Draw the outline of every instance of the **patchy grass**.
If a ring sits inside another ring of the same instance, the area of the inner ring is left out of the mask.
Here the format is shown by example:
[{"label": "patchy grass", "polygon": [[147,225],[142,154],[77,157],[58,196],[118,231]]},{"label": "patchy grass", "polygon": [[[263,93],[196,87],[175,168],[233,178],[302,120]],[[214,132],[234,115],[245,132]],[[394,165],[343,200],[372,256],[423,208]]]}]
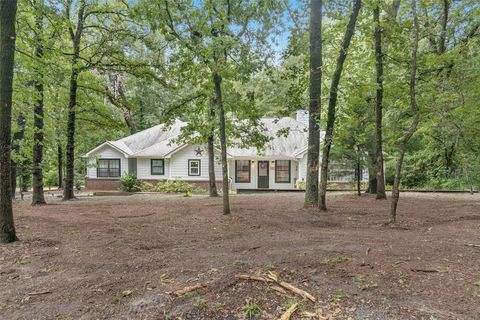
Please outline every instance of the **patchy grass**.
[{"label": "patchy grass", "polygon": [[305,300],[300,301],[298,302],[293,299],[289,298],[285,303],[285,309],[289,309],[292,305],[296,303],[298,304],[297,308],[300,309],[304,306],[305,306],[306,302]]},{"label": "patchy grass", "polygon": [[205,299],[201,298],[197,298],[195,302],[193,304],[194,307],[199,309],[202,308],[206,307],[207,303],[207,301]]},{"label": "patchy grass", "polygon": [[329,258],[322,260],[322,264],[333,265],[339,264],[347,261],[351,259],[349,257],[340,255],[341,256],[337,256],[330,258]]},{"label": "patchy grass", "polygon": [[354,281],[358,289],[359,288],[361,290],[366,290],[376,288],[378,287],[378,284],[375,282],[365,279],[365,277],[363,276],[359,276],[355,277]]},{"label": "patchy grass", "polygon": [[260,314],[261,313],[261,309],[259,305],[255,303],[248,303],[242,307],[242,310],[246,318],[251,319]]},{"label": "patchy grass", "polygon": [[337,290],[339,291],[336,291],[333,297],[333,301],[337,302],[345,298],[349,297],[349,295],[346,291],[342,290]]}]

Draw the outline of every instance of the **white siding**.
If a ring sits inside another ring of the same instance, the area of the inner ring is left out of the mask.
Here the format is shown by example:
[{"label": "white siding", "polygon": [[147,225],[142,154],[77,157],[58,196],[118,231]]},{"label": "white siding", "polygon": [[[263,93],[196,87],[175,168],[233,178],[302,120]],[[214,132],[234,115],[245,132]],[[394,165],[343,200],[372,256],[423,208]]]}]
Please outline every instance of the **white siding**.
[{"label": "white siding", "polygon": [[299,175],[299,171],[300,167],[298,162],[294,160],[291,161],[290,183],[275,183],[275,160],[283,160],[281,159],[256,159],[251,162],[250,183],[245,183],[235,182],[235,161],[233,158],[229,163],[229,173],[232,180],[232,190],[243,189],[258,189],[258,161],[269,161],[269,188],[267,189],[282,190],[295,189],[295,184],[298,179]]},{"label": "white siding", "polygon": [[[208,180],[208,154],[206,146],[193,145],[189,145],[176,152],[171,156],[169,169],[169,178],[173,179],[178,178],[186,180]],[[188,176],[188,159],[196,160],[200,160],[201,169],[200,170],[200,176]],[[221,164],[216,160],[215,167],[215,175],[217,180],[221,180],[222,175]],[[201,156],[197,156],[195,150],[199,146],[203,151]],[[219,160],[219,156],[220,155],[216,154],[215,158]]]},{"label": "white siding", "polygon": [[116,150],[111,147],[106,145],[100,149],[93,155],[88,159],[88,163],[87,174],[88,178],[97,178],[96,159],[120,159],[120,169],[122,176],[128,172],[128,159],[124,157],[122,153]]},{"label": "white siding", "polygon": [[161,180],[170,178],[169,177],[170,163],[169,159],[165,159],[164,164],[165,164],[164,171],[165,175],[151,175],[151,159],[162,159],[161,157],[157,157],[155,158],[137,158],[137,177],[140,179],[157,179]]}]

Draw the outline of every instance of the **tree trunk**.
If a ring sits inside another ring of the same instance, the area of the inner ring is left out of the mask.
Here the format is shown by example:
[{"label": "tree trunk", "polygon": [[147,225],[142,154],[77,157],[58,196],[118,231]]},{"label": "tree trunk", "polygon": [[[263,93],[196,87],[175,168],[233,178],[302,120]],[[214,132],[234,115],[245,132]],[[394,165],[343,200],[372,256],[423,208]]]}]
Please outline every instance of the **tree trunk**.
[{"label": "tree trunk", "polygon": [[137,132],[137,126],[132,114],[131,107],[126,96],[125,91],[125,82],[124,75],[120,73],[116,72],[109,75],[109,80],[111,84],[111,88],[107,85],[105,89],[108,100],[122,112],[125,121],[132,135]]},{"label": "tree trunk", "polygon": [[[13,134],[12,145],[12,154],[19,155],[20,150],[20,146],[19,142],[23,140],[25,134],[26,122],[25,117],[21,114],[19,114],[16,119],[19,130]],[[18,168],[19,168],[17,161],[12,159],[11,162],[11,189],[12,199],[15,199],[16,195],[17,181]]]},{"label": "tree trunk", "polygon": [[[34,109],[34,126],[33,145],[32,168],[32,187],[33,191],[32,196],[32,205],[42,204],[46,204],[43,187],[43,171],[42,171],[44,130],[44,96],[43,73],[42,69],[36,71],[37,78],[34,85],[37,94]],[[43,5],[42,1],[39,1],[36,6],[36,13],[35,22],[37,30],[35,32],[35,45],[36,43],[35,57],[41,62],[43,58],[43,45],[42,41],[43,21]]]},{"label": "tree trunk", "polygon": [[[70,87],[68,115],[67,130],[66,164],[66,176],[64,190],[63,200],[69,200],[74,198],[74,165],[75,131],[76,113],[75,109],[77,101],[77,85],[78,75],[77,71],[74,66],[73,68],[70,80]],[[76,64],[76,62],[71,64]]]},{"label": "tree trunk", "polygon": [[[11,169],[10,173],[11,179],[10,177],[11,187],[11,196],[12,200],[16,199],[16,195],[17,179],[17,163],[13,160],[11,160]],[[13,152],[13,149],[12,150]]]},{"label": "tree trunk", "polygon": [[441,29],[439,45],[438,49],[438,53],[441,54],[445,53],[446,49],[446,32],[448,21],[450,2],[449,0],[443,0],[443,8],[442,25]]},{"label": "tree trunk", "polygon": [[58,142],[57,149],[57,159],[58,163],[57,168],[58,172],[58,185],[59,189],[62,188],[63,188],[63,153],[62,146],[60,142]]},{"label": "tree trunk", "polygon": [[376,180],[377,184],[376,191],[376,199],[386,199],[384,170],[382,131],[383,107],[383,64],[382,41],[382,31],[380,23],[380,9],[379,6],[374,8],[373,16],[374,14],[375,33],[374,31],[375,43],[376,73],[376,81],[377,85],[375,107],[375,130],[376,152]]},{"label": "tree trunk", "polygon": [[469,191],[472,196],[474,193],[473,185],[472,180],[470,176],[467,168],[465,166],[464,169],[467,181],[469,187]]},{"label": "tree trunk", "polygon": [[333,137],[333,133],[336,114],[336,107],[338,95],[338,89],[345,60],[347,56],[349,46],[355,30],[356,21],[362,4],[361,0],[356,0],[351,14],[349,20],[340,51],[331,84],[328,108],[327,125],[322,154],[321,175],[320,179],[319,204],[321,210],[327,210],[326,199],[326,195],[328,175],[328,169],[330,153]]},{"label": "tree trunk", "polygon": [[375,169],[376,167],[375,158],[376,160],[376,155],[374,151],[368,151],[368,156],[369,160],[368,165],[368,175],[369,173],[368,187],[366,191],[366,193],[375,194],[377,193],[377,186],[376,173]]},{"label": "tree trunk", "polygon": [[[214,131],[212,126],[210,134],[208,137],[208,150],[209,172],[209,191],[210,197],[218,197],[218,193],[216,184],[215,169],[215,164],[214,141]],[[209,111],[209,115],[210,121],[213,121],[215,117],[215,103],[214,99],[211,100]]]},{"label": "tree trunk", "polygon": [[221,83],[222,85],[222,78],[219,73],[215,70],[213,77],[215,88],[215,99],[217,107],[219,119],[219,130],[221,151],[222,171],[222,182],[223,204],[223,214],[226,215],[230,214],[229,193],[229,182],[228,173],[226,137],[226,130],[224,110],[222,98]]},{"label": "tree trunk", "polygon": [[64,189],[63,200],[69,200],[74,198],[74,169],[75,133],[76,111],[77,100],[78,78],[80,71],[77,65],[79,59],[81,38],[83,30],[85,3],[84,1],[80,1],[80,6],[78,14],[77,25],[75,33],[72,29],[70,29],[71,39],[73,47],[73,54],[71,62],[71,69],[68,112],[67,131],[66,162],[66,176]]},{"label": "tree trunk", "polygon": [[0,0],[0,151],[0,243],[9,243],[17,240],[14,223],[11,194],[11,128],[12,106],[13,78],[14,70],[15,34],[15,23],[17,4],[16,0]]},{"label": "tree trunk", "polygon": [[396,164],[394,183],[392,191],[392,199],[390,211],[390,223],[396,223],[396,214],[400,191],[401,175],[401,170],[407,145],[408,142],[415,132],[417,128],[419,120],[419,110],[416,99],[416,84],[417,62],[417,56],[419,37],[419,25],[418,21],[416,0],[411,0],[411,7],[414,23],[412,50],[411,74],[410,79],[410,106],[414,115],[414,117],[409,129],[402,138],[399,149],[400,154]]},{"label": "tree trunk", "polygon": [[359,159],[358,158],[356,165],[356,171],[357,189],[357,195],[360,196],[361,196],[361,181],[362,177],[361,164]]},{"label": "tree trunk", "polygon": [[310,0],[310,86],[309,90],[310,94],[309,111],[309,131],[308,140],[307,163],[306,187],[304,207],[318,206],[319,163],[320,149],[320,126],[319,128],[321,113],[321,88],[322,66],[322,0]]}]

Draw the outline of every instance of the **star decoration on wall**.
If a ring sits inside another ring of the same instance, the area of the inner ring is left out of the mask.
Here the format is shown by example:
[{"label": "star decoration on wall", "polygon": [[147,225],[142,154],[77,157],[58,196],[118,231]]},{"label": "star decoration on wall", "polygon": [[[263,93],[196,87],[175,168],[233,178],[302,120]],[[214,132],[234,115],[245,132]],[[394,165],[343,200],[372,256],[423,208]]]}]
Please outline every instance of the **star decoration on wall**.
[{"label": "star decoration on wall", "polygon": [[195,150],[194,148],[195,155],[198,156],[202,156],[203,152],[203,149],[199,147],[198,146]]}]

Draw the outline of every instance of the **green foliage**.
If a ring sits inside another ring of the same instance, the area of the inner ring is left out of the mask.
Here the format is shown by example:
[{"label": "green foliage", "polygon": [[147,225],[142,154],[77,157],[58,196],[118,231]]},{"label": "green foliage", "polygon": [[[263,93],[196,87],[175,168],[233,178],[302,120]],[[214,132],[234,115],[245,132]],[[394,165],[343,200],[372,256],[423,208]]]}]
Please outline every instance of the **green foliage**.
[{"label": "green foliage", "polygon": [[135,174],[129,173],[124,175],[120,178],[120,182],[122,191],[129,192],[137,192],[141,191],[140,185],[141,187],[141,185]]},{"label": "green foliage", "polygon": [[287,299],[287,301],[285,303],[285,309],[289,309],[293,304],[297,303],[297,308],[299,309],[303,307],[305,305],[306,301],[304,300],[297,302],[293,299]]},{"label": "green foliage", "polygon": [[[81,56],[77,64],[81,71],[79,78],[75,150],[75,184],[83,186],[86,167],[80,156],[106,140],[115,140],[134,131],[127,121],[130,115],[138,131],[177,118],[191,122],[183,132],[182,140],[203,142],[212,131],[218,138],[218,121],[208,115],[213,94],[212,71],[218,71],[223,78],[222,88],[226,114],[229,145],[263,147],[267,142],[259,129],[259,119],[264,116],[294,115],[295,111],[308,105],[309,60],[308,7],[304,1],[291,6],[287,12],[283,1],[211,1],[207,2],[175,1],[107,1],[87,0],[88,26],[81,40]],[[480,98],[480,41],[478,35],[480,3],[474,0],[451,1],[445,51],[439,49],[442,11],[442,1],[419,1],[422,40],[419,47],[418,101],[422,116],[418,132],[410,142],[404,162],[402,182],[404,188],[461,189],[480,189],[480,117],[478,109]],[[44,168],[45,186],[55,186],[58,163],[57,150],[61,147],[65,162],[66,125],[72,50],[69,27],[75,27],[80,1],[71,1],[70,16],[64,1],[45,0],[43,4],[20,0],[18,6],[12,131],[17,134],[23,127],[19,118],[24,118],[24,138],[18,140],[19,149],[11,152],[24,188],[30,188],[33,127],[32,107],[37,94],[31,83],[42,72],[45,88]],[[338,92],[338,116],[333,142],[332,161],[353,169],[356,164],[372,169],[374,94],[376,90],[372,11],[379,1],[364,1]],[[391,1],[381,1],[381,15],[384,44],[385,81],[383,134],[387,182],[391,183],[400,140],[411,118],[408,91],[412,24],[409,4],[402,2],[397,17],[391,17]],[[348,19],[347,1],[324,2],[322,105],[321,127],[325,124],[325,104],[341,39]],[[41,60],[35,57],[37,27],[33,20],[43,14],[42,43],[46,49]],[[198,190],[186,186],[166,184],[160,192],[177,192],[190,195]],[[154,186],[141,182],[139,188],[146,191],[155,191]],[[304,182],[298,182],[299,189],[304,188]]]},{"label": "green foliage", "polygon": [[48,171],[44,174],[44,183],[46,187],[50,187],[58,185],[58,175],[56,171],[52,170]]},{"label": "green foliage", "polygon": [[260,314],[261,313],[261,309],[259,305],[255,303],[248,303],[242,307],[242,311],[244,312],[246,318],[251,319]]},{"label": "green foliage", "polygon": [[156,190],[156,186],[151,183],[144,181],[140,181],[139,183],[139,187],[142,192],[155,192]]},{"label": "green foliage", "polygon": [[162,182],[158,183],[156,187],[156,191],[160,192],[169,193],[182,193],[186,196],[190,196],[195,192],[199,192],[204,190],[197,188],[191,184],[187,182],[180,180],[172,180],[170,181]]}]

